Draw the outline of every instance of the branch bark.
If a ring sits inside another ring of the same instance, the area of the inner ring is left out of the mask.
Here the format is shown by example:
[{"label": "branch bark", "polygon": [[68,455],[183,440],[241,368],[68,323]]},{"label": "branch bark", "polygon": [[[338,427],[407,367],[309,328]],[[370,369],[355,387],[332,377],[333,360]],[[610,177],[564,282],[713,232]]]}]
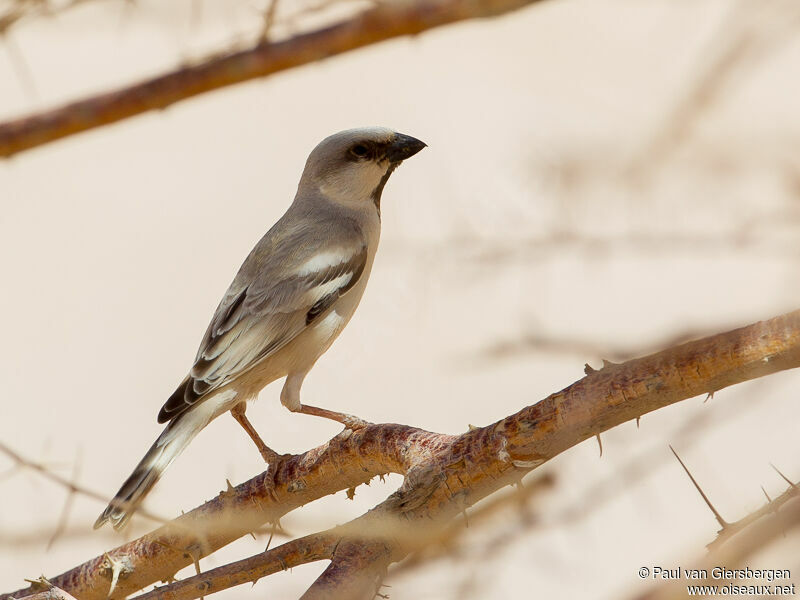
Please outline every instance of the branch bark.
[{"label": "branch bark", "polygon": [[[236,487],[223,492],[216,498],[148,534],[94,558],[50,580],[55,585],[84,600],[104,600],[109,596],[114,570],[118,570],[118,581],[110,598],[123,598],[155,582],[171,579],[177,571],[265,524],[276,521],[291,510],[327,495],[365,483],[375,476],[390,472],[405,473],[414,454],[434,451],[432,447],[447,442],[452,436],[444,436],[401,425],[371,425],[355,433],[346,430],[325,444],[300,455],[287,456],[263,473]],[[28,588],[12,593],[12,597],[32,593]]]},{"label": "branch bark", "polygon": [[[800,310],[762,322],[688,343],[621,364],[606,363],[599,372],[587,367],[587,376],[547,398],[493,424],[457,436],[432,433],[397,424],[372,424],[355,432],[345,431],[324,445],[300,455],[289,456],[260,475],[153,532],[49,580],[83,600],[102,600],[108,593],[112,576],[111,562],[122,565],[113,598],[120,598],[159,580],[168,580],[176,571],[259,526],[322,496],[363,483],[378,473],[393,472],[405,474],[404,484],[382,504],[340,529],[332,530],[339,540],[331,553],[331,563],[304,598],[357,598],[375,592],[390,565],[416,550],[415,535],[423,539],[431,528],[442,527],[474,503],[505,486],[518,481],[527,472],[582,441],[649,412],[697,395],[710,393],[741,382],[800,366]],[[205,587],[180,598],[196,598],[209,592]],[[18,590],[11,597],[25,596],[31,590]]]},{"label": "branch bark", "polygon": [[[76,600],[73,596],[62,590],[53,586],[51,586],[46,589],[35,593],[20,600]],[[37,583],[36,585],[48,585],[44,582],[41,584]]]},{"label": "branch bark", "polygon": [[429,29],[463,20],[490,17],[505,13],[542,0],[394,0],[363,11],[351,19],[279,42],[264,41],[247,50],[225,54],[191,66],[187,66],[113,91],[92,96],[40,113],[0,123],[0,157],[4,157],[84,131],[105,125],[152,110],[165,108],[177,102],[206,92],[299,66],[393,38],[418,34]]}]

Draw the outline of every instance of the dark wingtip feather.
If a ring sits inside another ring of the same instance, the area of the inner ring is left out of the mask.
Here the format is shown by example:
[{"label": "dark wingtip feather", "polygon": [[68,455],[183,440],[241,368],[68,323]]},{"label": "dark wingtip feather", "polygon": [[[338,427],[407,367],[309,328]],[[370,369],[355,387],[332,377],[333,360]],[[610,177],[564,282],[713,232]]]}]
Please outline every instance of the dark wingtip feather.
[{"label": "dark wingtip feather", "polygon": [[114,529],[119,531],[127,524],[136,508],[138,503],[133,497],[137,495],[142,496],[148,491],[140,488],[134,491],[126,497],[121,497],[122,489],[109,504],[100,516],[98,517],[93,526],[95,530],[100,528],[109,521]]},{"label": "dark wingtip feather", "polygon": [[160,410],[157,419],[158,423],[165,423],[174,419],[182,414],[196,403],[197,399],[203,395],[195,390],[195,380],[188,376],[178,387],[167,400]]},{"label": "dark wingtip feather", "polygon": [[107,509],[98,517],[93,526],[93,529],[97,530],[103,526],[109,519],[108,511],[109,513],[109,508],[105,508]]},{"label": "dark wingtip feather", "polygon": [[113,528],[118,531],[124,528],[130,519],[135,508],[133,508],[128,511],[117,505],[116,505],[113,500],[95,522],[93,526],[94,530],[101,528],[105,523],[110,522]]},{"label": "dark wingtip feather", "polygon": [[164,449],[156,443],[151,448],[133,472],[123,484],[115,496],[94,524],[95,530],[110,521],[115,530],[120,530],[125,526],[144,498],[160,477],[165,466],[157,464]]},{"label": "dark wingtip feather", "polygon": [[110,521],[115,530],[119,530],[123,528],[167,467],[180,453],[196,434],[208,422],[193,418],[185,419],[181,416],[173,419],[141,460],[95,523],[93,527],[98,528]]}]

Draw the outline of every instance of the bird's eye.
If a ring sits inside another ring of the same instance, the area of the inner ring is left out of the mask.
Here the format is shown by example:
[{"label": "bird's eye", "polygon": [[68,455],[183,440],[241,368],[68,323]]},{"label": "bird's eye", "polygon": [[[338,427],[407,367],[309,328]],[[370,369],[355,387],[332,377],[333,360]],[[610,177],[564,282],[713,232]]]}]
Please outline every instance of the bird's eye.
[{"label": "bird's eye", "polygon": [[363,158],[369,155],[369,150],[367,146],[363,144],[357,144],[350,149],[351,153],[355,156],[359,158]]}]

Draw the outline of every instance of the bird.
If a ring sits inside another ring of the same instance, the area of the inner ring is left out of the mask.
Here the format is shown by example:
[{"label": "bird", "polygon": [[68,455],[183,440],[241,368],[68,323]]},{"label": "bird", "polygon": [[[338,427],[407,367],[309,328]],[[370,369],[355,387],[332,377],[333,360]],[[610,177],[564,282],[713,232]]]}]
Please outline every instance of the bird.
[{"label": "bird", "polygon": [[305,377],[348,323],[362,298],[377,250],[381,225],[381,195],[391,174],[403,162],[427,146],[420,140],[384,127],[365,127],[341,131],[322,140],[309,154],[292,204],[250,252],[221,300],[202,339],[190,371],[159,411],[158,422],[168,424],[94,524],[95,530],[109,521],[116,530],[122,529],[167,468],[199,432],[215,418],[229,411],[251,437],[266,462],[278,461],[279,455],[265,444],[245,415],[246,406],[267,384],[285,377],[279,401],[291,411],[328,418],[354,429],[364,422],[350,415],[300,403],[300,390]]}]

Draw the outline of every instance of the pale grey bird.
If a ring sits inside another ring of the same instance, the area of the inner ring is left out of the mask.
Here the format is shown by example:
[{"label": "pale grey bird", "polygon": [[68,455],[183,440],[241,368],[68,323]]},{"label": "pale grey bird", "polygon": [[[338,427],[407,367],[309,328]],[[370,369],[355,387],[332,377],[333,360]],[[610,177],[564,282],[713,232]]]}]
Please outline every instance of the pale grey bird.
[{"label": "pale grey bird", "polygon": [[263,442],[245,416],[246,401],[255,398],[263,387],[285,375],[286,379],[280,395],[282,404],[292,411],[330,418],[352,427],[359,421],[348,415],[301,404],[300,389],[305,376],[350,320],[364,292],[379,241],[381,196],[387,180],[400,163],[427,146],[420,140],[385,128],[373,127],[347,130],[324,139],[309,155],[292,205],[250,252],[220,303],[203,338],[189,374],[161,408],[157,420],[168,425],[95,523],[95,529],[110,521],[116,530],[122,528],[164,471],[200,430],[215,418],[229,410],[254,441],[267,462],[278,458]]}]

